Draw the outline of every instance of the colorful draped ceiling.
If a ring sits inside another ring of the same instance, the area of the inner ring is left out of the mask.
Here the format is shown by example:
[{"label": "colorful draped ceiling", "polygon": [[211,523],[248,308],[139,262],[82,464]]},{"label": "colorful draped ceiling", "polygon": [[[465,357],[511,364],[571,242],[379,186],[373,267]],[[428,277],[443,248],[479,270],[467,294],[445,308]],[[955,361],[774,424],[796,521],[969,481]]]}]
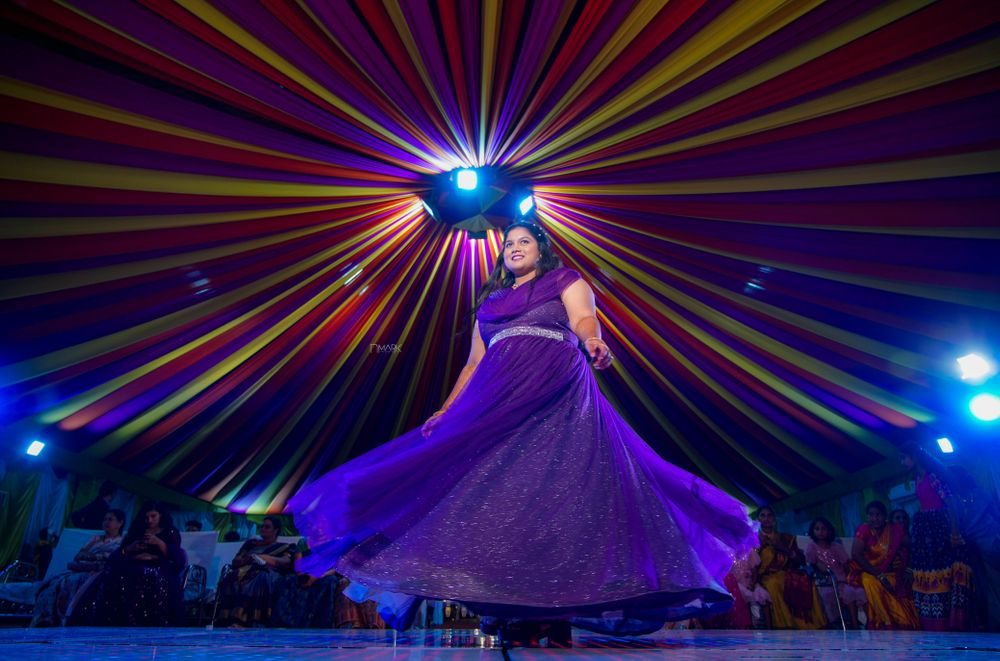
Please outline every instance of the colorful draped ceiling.
[{"label": "colorful draped ceiling", "polygon": [[609,397],[661,456],[709,479],[749,503],[782,498],[881,463],[901,441],[934,434],[955,417],[953,359],[971,344],[983,347],[999,325],[1000,3],[994,1],[538,0],[216,0],[7,0],[1,4],[2,223],[0,393],[6,444],[41,436],[56,446],[236,511],[279,511],[296,488],[320,473],[421,423],[444,399],[467,356],[470,303],[498,250],[498,237],[474,241],[426,216],[418,200],[431,175],[459,166],[492,165],[535,186],[539,220],[548,228],[565,263],[586,275],[598,294],[601,320],[619,361],[599,378]]}]

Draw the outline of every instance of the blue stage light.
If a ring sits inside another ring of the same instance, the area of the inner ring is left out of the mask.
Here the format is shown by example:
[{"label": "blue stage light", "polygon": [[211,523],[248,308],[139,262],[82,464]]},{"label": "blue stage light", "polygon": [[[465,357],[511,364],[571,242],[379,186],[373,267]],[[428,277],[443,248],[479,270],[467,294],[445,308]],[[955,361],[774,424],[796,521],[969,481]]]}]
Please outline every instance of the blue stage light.
[{"label": "blue stage light", "polygon": [[982,355],[971,353],[957,359],[956,360],[961,371],[961,378],[966,381],[981,382],[996,373],[996,366]]},{"label": "blue stage light", "polygon": [[455,180],[457,188],[470,191],[476,189],[478,184],[478,176],[475,170],[469,169],[462,169],[457,171]]},{"label": "blue stage light", "polygon": [[529,194],[526,198],[522,199],[519,205],[519,209],[522,216],[526,215],[534,206],[533,196]]},{"label": "blue stage light", "polygon": [[980,393],[972,398],[969,403],[969,409],[976,418],[982,421],[990,422],[1000,418],[1000,397],[990,393]]},{"label": "blue stage light", "polygon": [[951,441],[947,437],[937,438],[937,443],[942,453],[950,454],[954,452],[954,447]]},{"label": "blue stage light", "polygon": [[45,446],[45,443],[37,440],[35,440],[30,443],[25,451],[29,456],[37,456],[41,453]]}]

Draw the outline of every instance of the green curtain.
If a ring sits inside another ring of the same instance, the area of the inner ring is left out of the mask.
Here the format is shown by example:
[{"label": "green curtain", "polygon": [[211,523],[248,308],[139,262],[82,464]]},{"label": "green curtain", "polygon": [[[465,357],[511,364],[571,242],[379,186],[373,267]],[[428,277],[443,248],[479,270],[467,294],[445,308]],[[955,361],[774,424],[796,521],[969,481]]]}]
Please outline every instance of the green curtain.
[{"label": "green curtain", "polygon": [[845,531],[841,507],[840,498],[839,498],[806,508],[797,514],[796,520],[799,525],[797,530],[788,532],[795,532],[796,534],[807,535],[809,523],[816,518],[822,517],[828,519],[833,525],[838,536],[852,536],[854,531]]},{"label": "green curtain", "polygon": [[889,492],[892,486],[901,482],[895,479],[892,483],[878,483],[862,489],[863,498],[860,504],[862,511],[860,512],[862,522],[867,521],[867,513],[864,508],[871,502],[876,501],[881,501],[886,507],[888,511],[892,510],[891,501],[889,497]]},{"label": "green curtain", "polygon": [[[242,522],[248,521],[254,524],[258,524],[263,521],[265,515],[251,515],[239,514],[228,512],[218,512],[214,514],[213,525],[213,530],[218,531],[220,541],[225,533],[232,529],[239,529]],[[282,521],[282,534],[289,536],[300,534],[294,523],[292,515],[281,515],[276,515]]]},{"label": "green curtain", "polygon": [[0,540],[0,567],[5,567],[20,556],[22,540],[26,530],[34,504],[40,479],[39,473],[15,469],[8,467],[0,483],[0,490],[7,493],[6,503],[0,510],[0,528],[4,533]]},{"label": "green curtain", "polygon": [[71,504],[69,508],[69,514],[85,506],[91,502],[97,497],[100,485],[102,480],[97,478],[77,475],[75,488],[71,500]]}]

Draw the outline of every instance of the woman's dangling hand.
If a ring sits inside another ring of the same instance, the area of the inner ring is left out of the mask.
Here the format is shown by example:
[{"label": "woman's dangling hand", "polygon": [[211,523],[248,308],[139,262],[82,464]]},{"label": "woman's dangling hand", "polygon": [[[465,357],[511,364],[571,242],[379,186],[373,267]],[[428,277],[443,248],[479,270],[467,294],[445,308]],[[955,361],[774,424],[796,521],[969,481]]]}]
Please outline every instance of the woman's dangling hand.
[{"label": "woman's dangling hand", "polygon": [[437,411],[423,424],[421,431],[423,437],[427,438],[439,422],[441,417],[445,411],[445,409]]},{"label": "woman's dangling hand", "polygon": [[592,337],[587,339],[584,343],[587,352],[590,357],[595,369],[605,369],[611,365],[613,357],[606,343],[600,337]]}]

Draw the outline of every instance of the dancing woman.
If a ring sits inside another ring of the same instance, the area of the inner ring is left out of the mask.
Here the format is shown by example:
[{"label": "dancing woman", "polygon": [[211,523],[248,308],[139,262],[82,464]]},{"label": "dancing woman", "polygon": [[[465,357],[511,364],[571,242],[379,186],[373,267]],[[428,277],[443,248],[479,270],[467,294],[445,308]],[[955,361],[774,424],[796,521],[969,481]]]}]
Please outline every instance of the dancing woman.
[{"label": "dancing woman", "polygon": [[721,584],[734,559],[756,547],[756,537],[744,506],[714,486],[664,461],[633,431],[603,396],[590,369],[606,369],[613,360],[598,323],[593,291],[576,271],[562,266],[541,226],[517,221],[504,231],[503,251],[481,293],[468,362],[443,407],[427,423],[339,467],[301,490],[289,503],[314,552],[303,561],[308,572],[320,574],[334,567],[359,587],[354,598],[377,598],[390,625],[406,627],[416,597],[460,601],[480,615],[531,620],[565,620],[600,632],[641,633],[657,630],[667,621],[714,614],[728,609],[733,599]]}]

